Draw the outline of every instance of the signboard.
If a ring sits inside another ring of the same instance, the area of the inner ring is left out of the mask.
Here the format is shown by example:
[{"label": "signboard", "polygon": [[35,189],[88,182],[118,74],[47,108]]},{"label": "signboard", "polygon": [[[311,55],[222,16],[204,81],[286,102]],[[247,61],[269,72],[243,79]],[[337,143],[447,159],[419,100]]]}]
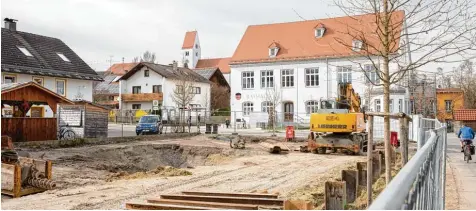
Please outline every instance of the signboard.
[{"label": "signboard", "polygon": [[153,106],[153,110],[159,110],[159,107],[157,106]]},{"label": "signboard", "polygon": [[[159,101],[157,100],[153,100],[153,105],[154,107],[158,107],[159,105]],[[155,109],[154,108],[154,110],[155,110]],[[158,109],[157,108],[157,110],[158,110]]]},{"label": "signboard", "polygon": [[236,100],[240,100],[241,98],[241,93],[236,93],[235,96]]}]

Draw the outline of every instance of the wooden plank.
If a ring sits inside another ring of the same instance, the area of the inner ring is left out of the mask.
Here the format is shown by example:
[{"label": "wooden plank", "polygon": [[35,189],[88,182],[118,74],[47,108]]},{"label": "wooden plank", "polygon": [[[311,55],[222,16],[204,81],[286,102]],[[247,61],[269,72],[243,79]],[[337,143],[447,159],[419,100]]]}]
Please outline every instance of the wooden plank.
[{"label": "wooden plank", "polygon": [[15,198],[20,196],[21,186],[21,167],[19,165],[15,165],[14,179],[13,196]]},{"label": "wooden plank", "polygon": [[19,194],[19,197],[31,194],[40,193],[46,191],[46,189],[39,188],[35,187],[31,187],[27,188],[22,188]]},{"label": "wooden plank", "polygon": [[46,161],[45,168],[46,175],[47,179],[51,180],[52,178],[52,161]]},{"label": "wooden plank", "polygon": [[373,134],[374,124],[374,120],[373,116],[369,116],[369,122],[368,120],[369,126],[369,132],[367,148],[367,164],[368,162],[366,173],[367,171],[367,179],[366,189],[370,191],[367,191],[367,205],[371,205],[372,196],[372,192],[373,176],[373,168],[372,170],[373,164],[373,160],[372,162],[373,154],[373,140],[374,132]]},{"label": "wooden plank", "polygon": [[347,202],[346,201],[346,186],[345,182],[331,182],[327,181],[325,184],[325,209],[328,210],[344,210],[345,207]]},{"label": "wooden plank", "polygon": [[56,118],[2,118],[1,121],[2,125],[8,127],[2,127],[1,129],[2,135],[7,135],[11,137],[13,142],[26,141],[34,141],[55,140],[57,131],[56,130]]},{"label": "wooden plank", "polygon": [[144,203],[146,202],[141,203],[129,202],[127,203],[126,204],[126,209],[131,210],[218,210],[218,208],[205,207],[187,206],[178,205],[162,204]]},{"label": "wooden plank", "polygon": [[153,198],[146,201],[149,203],[167,204],[176,205],[192,206],[205,207],[211,207],[225,209],[229,209],[248,210],[258,210],[258,206],[256,205],[255,205],[228,203],[207,202],[197,201],[175,200],[174,200],[155,198]]},{"label": "wooden plank", "polygon": [[283,209],[286,210],[313,210],[314,208],[311,203],[312,202],[307,201],[297,200],[287,200],[284,202],[284,206]]},{"label": "wooden plank", "polygon": [[346,184],[346,194],[347,202],[351,203],[354,202],[357,196],[356,185],[356,181],[357,171],[351,170],[342,170],[342,182],[343,180]]},{"label": "wooden plank", "polygon": [[15,165],[2,163],[1,168],[1,186],[2,190],[13,191],[14,187],[14,183],[15,183],[14,179],[15,171]]},{"label": "wooden plank", "polygon": [[356,190],[358,194],[361,190],[366,190],[367,178],[367,163],[365,162],[357,162],[357,166],[356,183]]},{"label": "wooden plank", "polygon": [[274,194],[270,194],[252,193],[234,193],[214,192],[210,192],[190,191],[183,191],[182,194],[189,195],[208,196],[226,196],[235,197],[254,198],[278,198],[278,195]]},{"label": "wooden plank", "polygon": [[204,196],[182,195],[177,195],[167,194],[165,195],[161,195],[161,199],[183,200],[199,201],[214,202],[228,203],[245,204],[266,205],[270,205],[283,206],[284,204],[284,200],[280,199],[255,198],[238,198],[234,197],[214,196]]}]

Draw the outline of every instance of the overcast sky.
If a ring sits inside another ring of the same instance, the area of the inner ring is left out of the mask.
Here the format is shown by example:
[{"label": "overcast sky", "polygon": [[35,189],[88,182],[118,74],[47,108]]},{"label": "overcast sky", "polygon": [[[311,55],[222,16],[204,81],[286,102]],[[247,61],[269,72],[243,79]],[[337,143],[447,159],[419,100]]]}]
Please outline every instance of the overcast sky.
[{"label": "overcast sky", "polygon": [[[6,17],[17,19],[17,30],[59,38],[69,46],[96,71],[105,71],[109,66],[109,60],[111,55],[113,62],[122,62],[122,58],[129,62],[136,56],[140,56],[144,51],[149,50],[156,53],[159,63],[169,64],[174,60],[179,60],[182,42],[186,31],[198,30],[202,49],[202,58],[231,57],[248,25],[295,21],[333,17],[343,15],[339,8],[333,6],[332,0],[291,0],[287,1],[265,0],[244,0],[236,1],[214,0],[44,0],[1,0],[1,15],[2,19]],[[441,64],[436,64],[423,68],[427,71],[434,71]],[[442,65],[446,71],[457,64]]]},{"label": "overcast sky", "polygon": [[248,25],[295,21],[302,20],[296,13],[306,19],[323,18],[342,15],[339,9],[331,5],[332,0],[301,0],[297,1],[253,0],[228,1],[216,0],[117,0],[1,0],[1,13],[2,19],[6,17],[13,18],[18,20],[17,30],[59,38],[69,46],[96,71],[104,71],[109,65],[109,58],[113,55],[113,62],[121,62],[123,56],[126,62],[130,62],[133,57],[141,55],[146,49],[156,53],[159,63],[169,64],[174,60],[179,60],[182,42],[186,31],[198,30],[202,51],[202,58],[223,57],[231,57]]}]

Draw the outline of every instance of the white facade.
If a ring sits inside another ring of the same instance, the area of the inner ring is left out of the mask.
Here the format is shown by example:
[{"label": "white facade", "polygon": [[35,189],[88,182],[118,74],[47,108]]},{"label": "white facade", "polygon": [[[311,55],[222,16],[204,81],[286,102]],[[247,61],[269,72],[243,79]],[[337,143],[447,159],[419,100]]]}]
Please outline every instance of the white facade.
[{"label": "white facade", "polygon": [[[136,72],[126,80],[120,80],[120,96],[123,94],[132,94],[134,86],[141,86],[141,93],[153,93],[153,85],[161,85],[161,90],[163,94],[163,100],[161,103],[161,107],[172,108],[177,108],[176,103],[172,99],[172,95],[176,87],[177,81],[163,77],[163,76],[149,69],[149,77],[144,77],[144,71],[149,68],[144,67]],[[200,94],[195,94],[190,104],[197,107],[209,109],[210,103],[210,84],[206,83],[194,82],[192,86],[200,87]],[[140,110],[148,110],[152,109],[152,101],[130,102],[124,102],[121,98],[120,103],[120,108],[125,110],[129,109],[133,109],[133,105],[140,105]]]},{"label": "white facade", "polygon": [[[230,83],[231,87],[231,110],[234,111],[243,111],[243,103],[252,103],[253,112],[262,112],[262,102],[266,101],[266,92],[267,88],[262,88],[262,79],[261,72],[267,70],[272,70],[274,83],[280,95],[280,105],[277,105],[276,112],[280,113],[285,112],[289,112],[294,114],[295,118],[304,119],[309,119],[309,115],[306,111],[306,102],[333,99],[337,98],[338,78],[342,78],[346,82],[351,82],[355,91],[363,98],[367,79],[357,63],[364,65],[372,63],[368,60],[364,59],[359,60],[353,59],[339,58],[341,59],[328,59],[304,61],[261,63],[238,65],[231,65]],[[314,86],[306,86],[306,70],[307,68],[318,69],[318,83]],[[243,88],[243,72],[253,72],[254,88]],[[285,81],[293,78],[293,86],[287,87],[283,87],[283,81],[282,70],[291,70],[292,74],[288,71],[284,73],[291,75]],[[236,112],[236,119],[242,118],[246,121],[250,122],[250,116],[241,112]],[[351,67],[350,75],[347,73],[338,74],[340,67]],[[390,63],[390,72],[397,70],[397,64]],[[241,93],[241,99],[237,100],[235,96],[237,93]],[[283,108],[285,103],[287,103],[287,109]]]},{"label": "white facade", "polygon": [[192,48],[184,49],[182,49],[181,56],[182,56],[182,60],[181,64],[183,67],[186,62],[188,64],[188,68],[193,69],[196,67],[198,60],[200,60],[201,56],[201,49],[200,42],[198,36],[198,31],[195,35],[194,43]]},{"label": "white facade", "polygon": [[[56,93],[57,93],[56,82],[59,81],[65,81],[65,93],[64,97],[71,100],[74,100],[79,98],[84,100],[91,101],[93,100],[93,91],[92,93],[93,85],[93,80],[82,80],[67,78],[50,77],[46,76],[40,76],[25,74],[16,74],[12,73],[2,72],[2,83],[6,83],[5,77],[14,77],[16,83],[23,83],[33,81],[33,79],[39,79],[43,81],[41,85]],[[48,105],[34,105],[32,106],[44,107],[44,117],[53,117],[54,115],[51,109]],[[31,113],[28,111],[27,116]]]}]

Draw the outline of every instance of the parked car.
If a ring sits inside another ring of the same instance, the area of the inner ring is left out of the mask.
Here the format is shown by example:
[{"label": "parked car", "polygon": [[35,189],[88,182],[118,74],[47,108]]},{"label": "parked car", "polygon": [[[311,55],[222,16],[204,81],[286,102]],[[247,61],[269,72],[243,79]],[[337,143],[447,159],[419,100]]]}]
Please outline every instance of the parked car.
[{"label": "parked car", "polygon": [[161,128],[162,130],[162,125],[161,123],[160,116],[156,115],[145,115],[141,117],[137,125],[136,126],[136,133],[137,135],[144,134],[157,134],[162,133]]}]

